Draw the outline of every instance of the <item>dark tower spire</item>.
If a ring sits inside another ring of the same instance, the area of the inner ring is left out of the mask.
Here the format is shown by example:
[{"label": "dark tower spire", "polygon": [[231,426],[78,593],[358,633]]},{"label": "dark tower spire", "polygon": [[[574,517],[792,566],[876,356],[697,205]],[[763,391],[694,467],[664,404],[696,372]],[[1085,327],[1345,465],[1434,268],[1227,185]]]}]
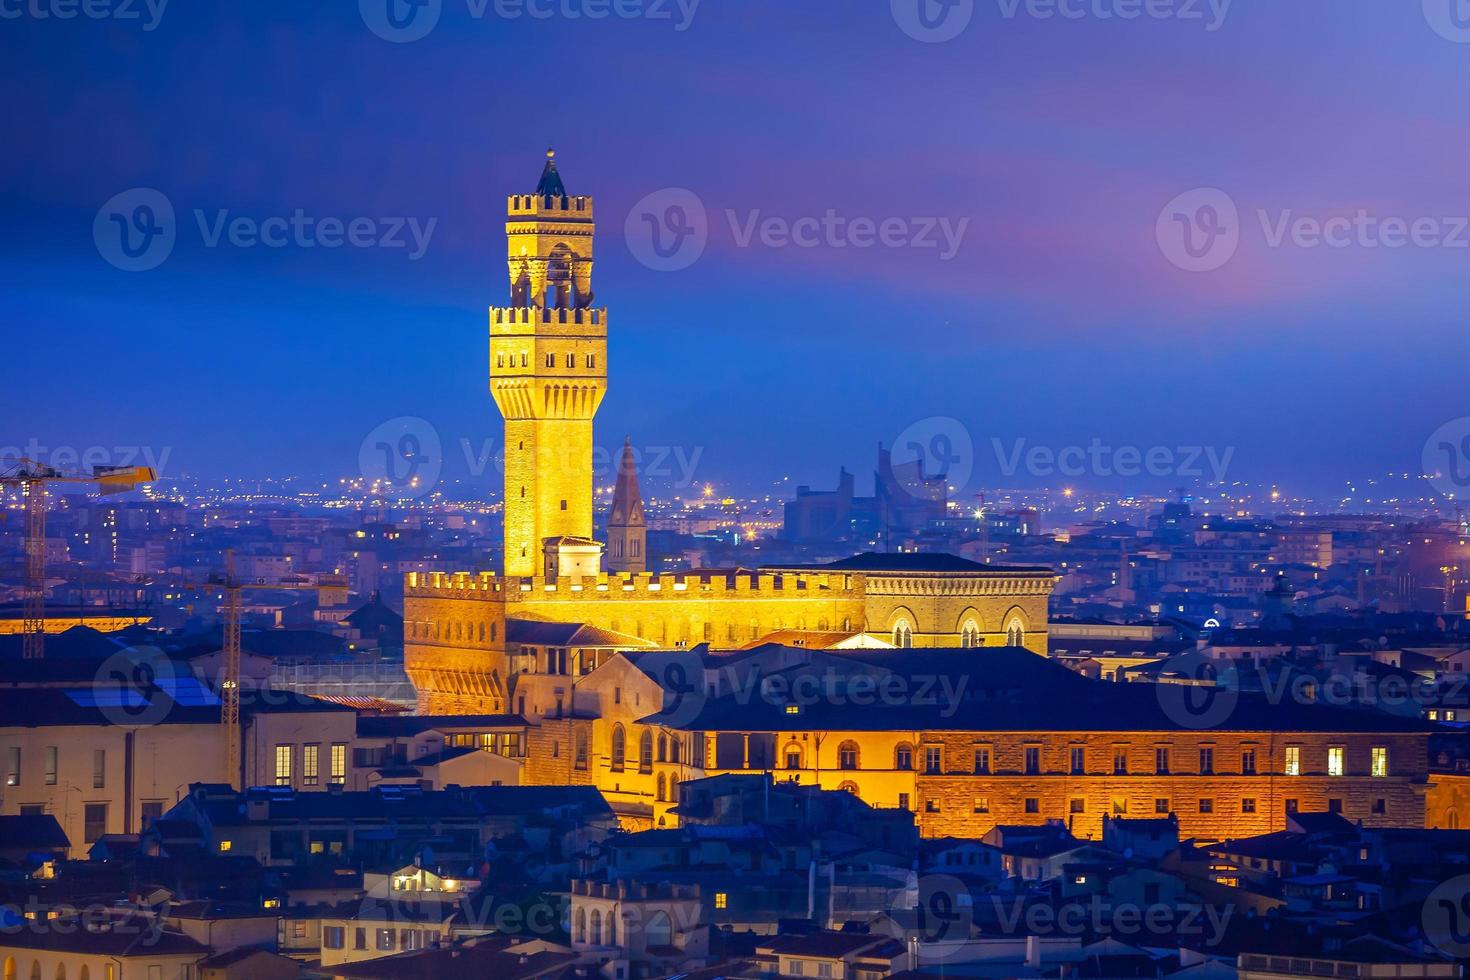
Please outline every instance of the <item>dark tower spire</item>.
[{"label": "dark tower spire", "polygon": [[608,527],[609,546],[607,566],[611,572],[642,572],[647,569],[646,544],[647,525],[636,470],[636,464],[630,440],[626,438],[618,469]]}]

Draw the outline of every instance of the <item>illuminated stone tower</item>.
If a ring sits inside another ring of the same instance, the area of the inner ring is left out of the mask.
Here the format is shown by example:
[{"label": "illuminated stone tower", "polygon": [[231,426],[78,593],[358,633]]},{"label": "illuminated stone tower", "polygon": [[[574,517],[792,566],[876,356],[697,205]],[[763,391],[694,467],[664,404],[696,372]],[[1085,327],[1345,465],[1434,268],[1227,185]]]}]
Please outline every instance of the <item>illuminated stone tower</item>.
[{"label": "illuminated stone tower", "polygon": [[490,308],[490,389],[505,422],[504,568],[507,575],[533,576],[543,567],[543,543],[549,538],[592,538],[592,422],[606,390],[606,310],[592,308],[593,210],[590,196],[568,197],[551,150],[534,194],[509,196],[507,223],[510,306]]},{"label": "illuminated stone tower", "polygon": [[647,525],[636,470],[636,464],[630,440],[625,440],[615,485],[615,490],[608,522],[608,545],[607,566],[610,571],[640,573],[646,571],[646,547]]}]

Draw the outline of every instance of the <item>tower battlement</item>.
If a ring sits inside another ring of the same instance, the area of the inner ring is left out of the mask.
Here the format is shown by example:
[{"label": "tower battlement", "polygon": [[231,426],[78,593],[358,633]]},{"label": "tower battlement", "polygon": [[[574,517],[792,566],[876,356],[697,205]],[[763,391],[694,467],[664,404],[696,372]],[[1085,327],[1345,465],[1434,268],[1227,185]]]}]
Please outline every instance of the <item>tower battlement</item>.
[{"label": "tower battlement", "polygon": [[607,308],[579,308],[575,309],[540,307],[491,307],[489,313],[491,334],[512,334],[555,333],[556,326],[583,327],[601,327],[605,333],[607,321]]},{"label": "tower battlement", "polygon": [[508,197],[507,214],[508,218],[519,219],[545,217],[561,222],[571,220],[593,220],[593,205],[591,196],[545,196],[529,194],[525,195],[512,195]]}]

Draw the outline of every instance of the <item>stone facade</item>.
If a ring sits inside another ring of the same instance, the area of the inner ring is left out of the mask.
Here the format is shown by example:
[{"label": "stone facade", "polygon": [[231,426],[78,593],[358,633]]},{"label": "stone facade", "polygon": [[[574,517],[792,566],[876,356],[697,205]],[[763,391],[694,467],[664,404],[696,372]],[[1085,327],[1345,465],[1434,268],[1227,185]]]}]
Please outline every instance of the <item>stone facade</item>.
[{"label": "stone facade", "polygon": [[1043,570],[986,570],[894,573],[801,571],[599,576],[594,580],[409,573],[405,589],[405,655],[407,671],[419,694],[419,709],[427,713],[502,712],[512,708],[506,665],[505,622],[508,617],[582,623],[639,637],[665,648],[685,648],[704,643],[723,648],[741,646],[777,630],[859,631],[891,643],[935,647],[998,646],[1018,637],[1027,650],[1046,655],[1046,606],[1054,578]]}]

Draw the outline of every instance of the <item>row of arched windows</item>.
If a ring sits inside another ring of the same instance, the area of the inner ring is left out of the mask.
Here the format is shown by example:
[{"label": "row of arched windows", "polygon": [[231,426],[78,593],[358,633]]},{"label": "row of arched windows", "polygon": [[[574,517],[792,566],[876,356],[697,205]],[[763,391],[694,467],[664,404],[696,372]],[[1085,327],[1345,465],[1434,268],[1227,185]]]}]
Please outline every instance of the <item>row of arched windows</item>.
[{"label": "row of arched windows", "polygon": [[[665,733],[659,732],[656,742],[652,731],[646,728],[639,737],[638,756],[638,766],[641,773],[652,773],[654,761],[680,764],[683,753],[681,740],[677,737],[671,738]],[[611,731],[609,756],[612,771],[624,771],[627,761],[627,733],[622,723],[615,723]],[[585,750],[585,744],[579,743],[579,748]]]},{"label": "row of arched windows", "polygon": [[[8,956],[3,961],[3,980],[18,980],[19,976],[17,960]],[[32,963],[28,976],[29,980],[45,980],[41,963],[37,960]],[[69,975],[65,963],[58,963],[54,975],[54,980],[68,980]],[[78,980],[91,980],[90,969],[88,965],[82,964],[77,974]]]},{"label": "row of arched windows", "polygon": [[[966,620],[960,629],[961,648],[977,648],[984,645],[983,637],[978,623],[973,620]],[[893,646],[901,648],[911,648],[913,644],[913,626],[907,619],[900,619],[895,622],[892,632]],[[1019,619],[1013,619],[1006,631],[1006,646],[1024,646],[1025,630]]]}]

